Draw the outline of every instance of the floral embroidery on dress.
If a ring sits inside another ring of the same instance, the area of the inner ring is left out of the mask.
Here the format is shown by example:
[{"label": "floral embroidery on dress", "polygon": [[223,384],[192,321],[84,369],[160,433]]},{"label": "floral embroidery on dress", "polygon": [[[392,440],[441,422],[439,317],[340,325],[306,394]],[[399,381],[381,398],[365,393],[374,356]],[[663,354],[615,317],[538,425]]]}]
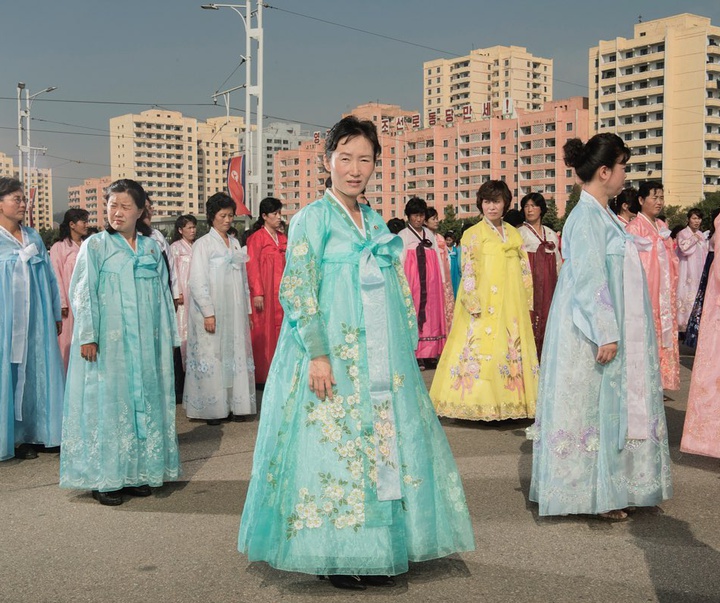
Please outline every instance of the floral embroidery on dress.
[{"label": "floral embroidery on dress", "polygon": [[505,389],[523,394],[525,389],[523,372],[521,343],[517,319],[513,319],[512,329],[507,328],[507,338],[508,350],[505,364],[499,364],[498,369],[501,375],[506,381]]}]

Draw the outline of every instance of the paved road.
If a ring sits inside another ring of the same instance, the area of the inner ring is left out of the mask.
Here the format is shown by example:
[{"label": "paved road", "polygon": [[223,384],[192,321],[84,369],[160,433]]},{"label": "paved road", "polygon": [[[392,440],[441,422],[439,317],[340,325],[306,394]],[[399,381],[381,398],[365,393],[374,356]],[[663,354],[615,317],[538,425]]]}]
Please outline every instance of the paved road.
[{"label": "paved road", "polygon": [[0,603],[133,602],[201,603],[303,601],[390,600],[399,602],[462,601],[507,602],[720,603],[720,461],[678,453],[690,371],[683,367],[682,390],[666,403],[674,467],[675,498],[662,505],[663,513],[640,512],[629,522],[611,524],[583,517],[541,519],[527,499],[532,449],[523,432],[528,421],[482,424],[444,420],[444,426],[461,471],[473,519],[478,549],[474,553],[414,565],[395,589],[377,589],[349,595],[305,575],[277,572],[263,564],[250,564],[236,552],[236,535],[249,477],[257,422],[224,424],[220,428],[186,420],[179,410],[178,421],[184,470],[183,481],[158,490],[152,498],[133,499],[116,508],[101,507],[87,493],[62,491],[57,487],[58,454],[44,454],[37,460],[0,463]]}]

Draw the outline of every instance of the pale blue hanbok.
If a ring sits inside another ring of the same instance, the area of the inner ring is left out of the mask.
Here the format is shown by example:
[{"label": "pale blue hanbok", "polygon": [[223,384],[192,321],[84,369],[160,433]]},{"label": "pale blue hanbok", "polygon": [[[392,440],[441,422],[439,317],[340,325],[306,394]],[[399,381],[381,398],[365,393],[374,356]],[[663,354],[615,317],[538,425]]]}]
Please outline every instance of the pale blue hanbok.
[{"label": "pale blue hanbok", "polygon": [[[173,346],[179,346],[173,303],[168,285],[167,269],[158,244],[148,237],[137,236],[135,252],[120,234],[110,234],[105,231],[92,236],[82,243],[70,287],[70,298],[75,320],[65,394],[60,472],[60,487],[109,491],[140,485],[158,486],[178,478],[180,467],[175,421]],[[81,344],[98,343],[97,362],[87,362],[80,355]]]},{"label": "pale blue hanbok", "polygon": [[[362,205],[363,229],[358,229],[343,206],[330,193],[301,211],[291,221],[286,266],[279,291],[285,317],[265,389],[251,480],[240,527],[239,548],[252,561],[262,560],[279,569],[315,574],[395,575],[407,571],[409,561],[422,561],[474,549],[473,531],[458,471],[416,363],[417,326],[411,294],[399,260],[402,249],[401,239],[389,233],[379,214]],[[324,355],[329,357],[336,383],[333,399],[318,400],[308,387],[309,360]]]},{"label": "pale blue hanbok", "polygon": [[[652,314],[646,283],[632,235],[627,234],[617,218],[584,190],[563,229],[562,252],[564,260],[550,310],[545,336],[535,423],[528,431],[534,443],[530,499],[539,503],[539,515],[597,514],[633,506],[654,506],[672,495],[669,451],[660,372]],[[618,342],[616,359],[603,366],[595,362],[598,346]]]},{"label": "pale blue hanbok", "polygon": [[61,321],[61,306],[58,286],[45,245],[35,230],[22,226],[22,244],[4,228],[0,228],[0,461],[14,457],[16,444],[40,444],[51,448],[60,444],[64,379],[64,368],[57,341],[56,322]]}]

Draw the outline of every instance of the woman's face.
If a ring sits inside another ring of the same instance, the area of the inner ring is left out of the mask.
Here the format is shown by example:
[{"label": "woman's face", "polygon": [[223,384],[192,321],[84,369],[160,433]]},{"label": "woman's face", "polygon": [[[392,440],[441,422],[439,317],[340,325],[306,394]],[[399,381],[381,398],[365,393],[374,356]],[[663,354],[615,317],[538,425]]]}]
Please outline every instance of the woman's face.
[{"label": "woman's face", "polygon": [[482,200],[482,214],[489,219],[492,223],[497,225],[502,219],[504,212],[504,201],[502,198],[492,199],[493,200],[485,199]]},{"label": "woman's face", "polygon": [[218,211],[214,217],[212,226],[221,234],[227,234],[228,231],[232,226],[234,215],[232,208],[225,208]]},{"label": "woman's face", "polygon": [[654,219],[662,212],[664,205],[664,193],[662,189],[652,189],[646,198],[639,198],[642,213],[648,217]]},{"label": "woman's face", "polygon": [[533,224],[541,219],[541,208],[532,200],[528,200],[525,205],[523,209],[525,220],[529,223]]},{"label": "woman's face", "polygon": [[196,239],[197,225],[190,221],[184,226],[179,228],[178,231],[183,239],[190,244]]},{"label": "woman's face", "polygon": [[109,225],[115,230],[127,237],[131,236],[135,233],[137,220],[144,214],[144,208],[138,208],[133,199],[127,192],[121,192],[119,193],[112,193],[109,197],[107,203],[107,216]]},{"label": "woman's face", "polygon": [[27,202],[23,190],[18,190],[7,194],[0,199],[0,215],[1,215],[13,223],[18,224],[23,221],[27,208]]},{"label": "woman's face", "polygon": [[262,215],[264,223],[264,225],[273,230],[278,230],[282,221],[281,210],[274,211],[276,212],[267,213]]},{"label": "woman's face", "polygon": [[455,244],[455,240],[453,237],[447,236],[445,238],[446,245],[449,247],[453,247]]},{"label": "woman's face", "polygon": [[83,237],[87,236],[88,230],[88,224],[87,220],[82,219],[75,222],[70,222],[69,226],[71,231],[71,232],[75,232],[78,236]]},{"label": "woman's face", "polygon": [[416,214],[411,214],[407,216],[408,222],[414,229],[419,231],[422,228],[425,221],[425,213],[418,213]]},{"label": "woman's face", "polygon": [[323,160],[325,168],[331,173],[332,189],[346,199],[356,200],[365,188],[374,170],[375,160],[373,145],[368,139],[360,135],[351,138],[347,137],[339,142],[329,159],[325,156]]},{"label": "woman's face", "polygon": [[432,232],[436,233],[439,227],[439,219],[438,215],[434,215],[429,218],[428,217],[426,221],[426,225]]},{"label": "woman's face", "polygon": [[689,217],[688,221],[688,225],[691,229],[695,233],[700,227],[702,220],[698,215],[694,214]]}]

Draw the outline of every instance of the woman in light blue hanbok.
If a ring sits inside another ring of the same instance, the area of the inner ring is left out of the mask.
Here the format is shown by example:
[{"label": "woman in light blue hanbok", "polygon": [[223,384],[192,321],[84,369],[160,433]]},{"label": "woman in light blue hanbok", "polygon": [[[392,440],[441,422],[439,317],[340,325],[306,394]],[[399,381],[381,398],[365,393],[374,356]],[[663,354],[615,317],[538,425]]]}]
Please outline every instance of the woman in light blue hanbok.
[{"label": "woman in light blue hanbok", "polygon": [[106,193],[109,228],[83,241],[70,285],[70,297],[75,320],[64,406],[60,477],[60,487],[92,490],[94,498],[104,505],[122,505],[122,495],[150,496],[151,488],[179,478],[180,466],[175,421],[173,350],[179,343],[166,265],[158,244],[149,237],[149,229],[142,220],[146,195],[141,186],[132,180],[118,180],[111,184]]},{"label": "woman in light blue hanbok", "polygon": [[411,294],[400,261],[402,241],[389,233],[379,214],[356,201],[372,173],[380,149],[374,124],[350,116],[337,123],[327,137],[325,162],[333,183],[322,198],[300,211],[291,222],[286,265],[279,294],[285,316],[265,390],[250,485],[241,522],[238,548],[253,561],[262,560],[279,569],[328,576],[335,587],[352,589],[393,585],[391,576],[406,572],[410,561],[422,561],[474,549],[473,532],[458,471],[414,358],[418,331]]},{"label": "woman in light blue hanbok", "polygon": [[579,203],[570,214],[563,230],[563,261],[546,328],[535,424],[527,431],[534,444],[530,499],[539,503],[539,515],[594,514],[609,520],[626,520],[629,507],[654,506],[672,495],[668,442],[654,326],[646,282],[634,240],[606,204],[622,190],[630,150],[617,135],[606,133],[594,136],[585,146],[578,138],[565,143],[565,161],[584,183]]},{"label": "woman in light blue hanbok", "polygon": [[26,459],[37,458],[36,444],[54,448],[60,444],[64,368],[57,341],[62,325],[60,293],[45,245],[36,231],[22,225],[27,209],[22,183],[16,179],[2,177],[0,181],[0,461],[15,457]]}]

